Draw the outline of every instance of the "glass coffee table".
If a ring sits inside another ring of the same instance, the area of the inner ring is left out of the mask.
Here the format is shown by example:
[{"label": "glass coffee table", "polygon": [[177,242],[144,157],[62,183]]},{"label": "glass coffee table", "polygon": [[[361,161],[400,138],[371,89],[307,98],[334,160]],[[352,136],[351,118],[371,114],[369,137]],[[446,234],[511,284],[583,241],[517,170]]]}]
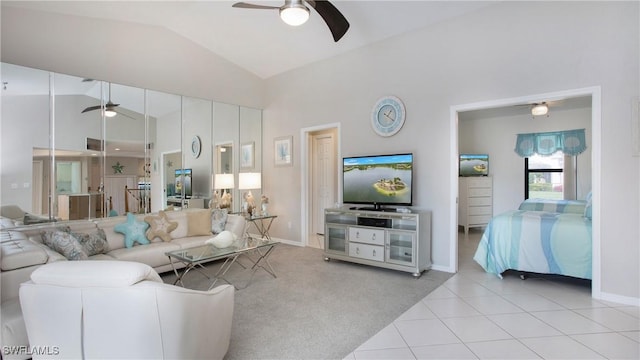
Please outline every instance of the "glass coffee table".
[{"label": "glass coffee table", "polygon": [[[245,286],[240,287],[233,285],[237,289],[242,289],[247,287],[251,282],[256,271],[261,268],[276,278],[276,274],[268,260],[269,256],[277,244],[277,242],[265,239],[246,238],[239,242],[235,242],[231,246],[224,248],[218,248],[212,245],[208,244],[192,248],[173,251],[165,253],[169,258],[172,268],[177,278],[173,285],[179,284],[184,287],[183,278],[187,274],[194,269],[213,282],[208,290],[213,289],[219,278],[230,284],[232,283],[223,277],[235,262],[244,268],[247,268],[236,260],[243,254],[252,262],[251,271],[251,275]],[[204,270],[206,270],[202,264],[222,259],[226,260],[213,276],[209,276]],[[185,265],[181,273],[176,266],[176,261]]]}]

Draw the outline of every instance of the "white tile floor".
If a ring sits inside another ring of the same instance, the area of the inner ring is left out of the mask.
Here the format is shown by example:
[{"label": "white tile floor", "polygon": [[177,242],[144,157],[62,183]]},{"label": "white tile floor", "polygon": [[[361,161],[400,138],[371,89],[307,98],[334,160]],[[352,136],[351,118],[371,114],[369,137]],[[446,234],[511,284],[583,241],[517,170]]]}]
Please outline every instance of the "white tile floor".
[{"label": "white tile floor", "polygon": [[529,278],[523,281],[515,274],[500,279],[483,271],[472,259],[482,232],[473,230],[466,239],[462,233],[459,237],[459,272],[381,331],[344,358],[350,360],[373,359],[602,359],[640,359],[640,311],[638,307],[598,301],[591,298],[589,284],[570,282],[565,279]]}]

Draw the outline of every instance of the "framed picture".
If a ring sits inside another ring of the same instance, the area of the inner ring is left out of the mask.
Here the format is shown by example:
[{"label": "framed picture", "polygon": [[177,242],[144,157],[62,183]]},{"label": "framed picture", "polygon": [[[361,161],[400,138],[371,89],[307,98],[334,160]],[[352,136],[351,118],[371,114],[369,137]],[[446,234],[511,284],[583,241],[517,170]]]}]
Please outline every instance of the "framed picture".
[{"label": "framed picture", "polygon": [[255,165],[254,156],[254,142],[249,142],[241,144],[240,155],[240,168],[245,169],[253,169]]},{"label": "framed picture", "polygon": [[292,166],[293,162],[292,155],[292,136],[286,136],[284,137],[279,137],[274,139],[274,150],[275,166]]}]

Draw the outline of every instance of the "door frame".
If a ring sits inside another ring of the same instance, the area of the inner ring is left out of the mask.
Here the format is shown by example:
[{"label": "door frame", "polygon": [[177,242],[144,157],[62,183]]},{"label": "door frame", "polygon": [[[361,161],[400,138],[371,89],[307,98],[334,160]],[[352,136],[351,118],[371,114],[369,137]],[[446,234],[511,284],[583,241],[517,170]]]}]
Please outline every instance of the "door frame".
[{"label": "door frame", "polygon": [[591,294],[593,298],[602,299],[601,282],[601,253],[600,249],[601,239],[600,235],[601,223],[600,210],[601,178],[601,86],[590,87],[526,96],[450,106],[450,170],[449,177],[451,186],[450,199],[450,247],[449,272],[458,273],[458,226],[457,222],[458,188],[458,160],[459,142],[458,113],[460,112],[526,104],[535,102],[556,100],[566,98],[591,96],[591,111],[592,133],[591,139],[592,157],[591,161],[592,169],[592,198],[593,205],[592,234],[592,279]]},{"label": "door frame", "polygon": [[[302,128],[300,131],[301,174],[301,204],[300,208],[301,212],[301,240],[302,246],[307,246],[309,242],[308,237],[312,219],[309,209],[309,204],[311,200],[311,195],[309,187],[309,181],[311,172],[309,156],[310,156],[309,150],[310,146],[311,133],[324,130],[335,129],[336,155],[337,160],[341,159],[341,128],[340,123],[331,123],[310,127]],[[341,204],[342,198],[342,184],[337,178],[337,199]],[[336,175],[340,174],[340,161],[336,161]]]}]

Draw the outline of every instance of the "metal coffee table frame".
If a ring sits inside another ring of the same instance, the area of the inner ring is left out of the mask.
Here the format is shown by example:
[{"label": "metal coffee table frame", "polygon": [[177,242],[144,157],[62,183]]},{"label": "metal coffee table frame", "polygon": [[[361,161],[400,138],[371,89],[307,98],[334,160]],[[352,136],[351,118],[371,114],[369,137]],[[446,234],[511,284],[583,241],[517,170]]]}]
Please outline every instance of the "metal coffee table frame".
[{"label": "metal coffee table frame", "polygon": [[[179,284],[184,287],[183,279],[185,275],[194,269],[213,282],[208,290],[213,289],[219,278],[232,285],[237,289],[244,289],[250,284],[256,271],[261,268],[274,277],[278,278],[268,259],[271,253],[277,244],[277,242],[261,239],[246,238],[240,243],[236,243],[226,248],[217,248],[212,245],[204,245],[188,249],[172,251],[165,254],[169,257],[172,268],[177,278],[173,285]],[[243,264],[236,260],[242,255],[245,255],[252,264],[251,269],[251,275],[245,286],[240,287],[227,280],[224,276],[234,263],[246,268]],[[205,271],[203,264],[221,259],[225,260],[221,266],[213,277],[209,276]],[[174,259],[186,265],[181,272],[176,268]],[[251,252],[258,254],[257,259],[250,256]]]}]

